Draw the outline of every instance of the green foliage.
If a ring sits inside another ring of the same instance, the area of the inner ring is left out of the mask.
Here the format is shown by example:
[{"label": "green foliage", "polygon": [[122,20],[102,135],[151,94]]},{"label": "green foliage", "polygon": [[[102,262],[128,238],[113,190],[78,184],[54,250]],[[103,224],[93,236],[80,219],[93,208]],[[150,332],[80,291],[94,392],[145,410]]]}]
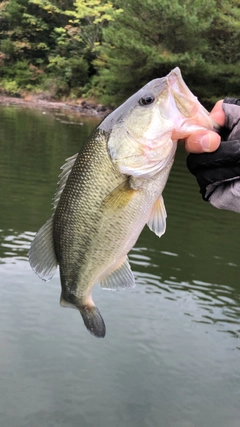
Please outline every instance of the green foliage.
[{"label": "green foliage", "polygon": [[[28,88],[41,85],[45,88],[55,78],[59,85],[59,91],[54,84],[54,96],[58,96],[76,94],[80,95],[84,86],[90,83],[90,78],[96,72],[91,62],[96,58],[95,48],[99,45],[102,35],[102,28],[113,18],[110,13],[113,9],[113,5],[109,1],[91,0],[63,1],[45,0],[12,0],[5,2],[0,12],[0,20],[4,19],[5,25],[0,33],[0,51],[3,55],[0,60],[4,57],[4,63],[0,70],[3,81],[15,80],[18,88]],[[39,72],[35,79],[32,78],[32,70],[38,68]],[[22,79],[20,76],[23,60],[25,65]]]},{"label": "green foliage", "polygon": [[4,80],[2,83],[0,90],[0,94],[2,90],[5,94],[9,94],[13,96],[19,96],[20,92],[20,89],[16,81],[12,81]]},{"label": "green foliage", "polygon": [[[48,68],[50,71],[49,76],[57,76],[58,80],[62,82],[60,89],[60,91],[55,91],[55,96],[60,96],[67,93],[71,93],[71,89],[77,88],[74,92],[75,94],[78,93],[80,97],[82,91],[82,87],[87,83],[89,79],[88,74],[88,65],[87,61],[83,58],[73,57],[69,59],[58,55],[51,59]],[[63,86],[66,89],[63,92]]]},{"label": "green foliage", "polygon": [[84,94],[101,98],[101,102],[116,105],[151,79],[165,75],[175,66],[179,66],[187,83],[201,101],[212,103],[224,96],[239,96],[240,90],[239,68],[240,62],[239,42],[240,38],[240,9],[238,0],[159,0],[128,0],[21,0],[0,1],[0,69],[1,87],[15,94],[26,89],[48,92],[52,97],[69,96],[76,97]]},{"label": "green foliage", "polygon": [[[190,0],[186,1],[176,0],[169,1],[165,0],[146,0],[142,2],[138,0],[132,0],[128,3],[123,0],[117,0],[116,4],[125,11],[103,31],[104,41],[98,49],[98,57],[93,64],[99,71],[93,83],[104,102],[110,102],[115,105],[151,79],[163,76],[176,66],[180,67],[184,77],[191,88],[202,100],[227,94],[236,94],[240,92],[239,81],[237,77],[239,66],[239,38],[240,34],[239,23],[239,14],[240,10],[236,0],[219,1],[215,0]],[[228,35],[234,35],[234,46],[231,39]],[[228,82],[230,74],[232,83]],[[232,67],[227,66],[231,61]]]},{"label": "green foliage", "polygon": [[15,95],[16,94],[20,94],[22,90],[30,90],[30,91],[34,90],[36,86],[40,85],[44,79],[44,73],[37,67],[33,65],[27,60],[23,60],[21,61],[17,61],[11,68],[5,65],[0,68],[1,88],[4,92]]},{"label": "green foliage", "polygon": [[76,0],[74,4],[76,8],[76,10],[74,14],[77,19],[82,19],[86,20],[90,24],[99,24],[105,21],[109,21],[113,20],[112,12],[113,10],[113,4],[108,1],[106,2],[102,2],[98,0]]}]

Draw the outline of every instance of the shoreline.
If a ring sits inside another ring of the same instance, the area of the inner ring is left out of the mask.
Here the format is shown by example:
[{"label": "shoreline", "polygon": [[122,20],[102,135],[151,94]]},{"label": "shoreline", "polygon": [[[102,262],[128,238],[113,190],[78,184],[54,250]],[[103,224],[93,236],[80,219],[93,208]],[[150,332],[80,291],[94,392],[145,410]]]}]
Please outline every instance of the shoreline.
[{"label": "shoreline", "polygon": [[32,108],[54,110],[65,110],[65,112],[77,113],[84,116],[94,117],[98,117],[102,118],[109,114],[112,110],[104,105],[95,103],[91,100],[87,100],[79,99],[75,101],[70,101],[62,102],[64,101],[44,100],[39,97],[31,95],[26,96],[23,98],[13,97],[2,95],[0,95],[0,105],[7,106],[19,106],[25,108]]}]

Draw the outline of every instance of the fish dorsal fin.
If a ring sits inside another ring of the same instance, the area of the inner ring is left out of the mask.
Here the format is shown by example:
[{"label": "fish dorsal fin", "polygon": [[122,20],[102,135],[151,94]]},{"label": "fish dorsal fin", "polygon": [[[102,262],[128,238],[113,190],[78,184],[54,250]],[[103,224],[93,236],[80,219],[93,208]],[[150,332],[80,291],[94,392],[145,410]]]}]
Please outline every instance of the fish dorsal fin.
[{"label": "fish dorsal fin", "polygon": [[54,274],[58,264],[54,248],[53,233],[53,214],[44,225],[40,229],[37,233],[31,245],[29,252],[29,261],[32,268],[37,275],[42,279],[46,281],[50,280]]},{"label": "fish dorsal fin", "polygon": [[167,215],[164,203],[163,197],[161,195],[159,199],[157,199],[157,200],[153,206],[150,218],[147,224],[151,231],[152,231],[159,237],[160,237],[165,233],[166,229],[166,219]]},{"label": "fish dorsal fin", "polygon": [[[37,233],[31,245],[29,253],[29,261],[32,268],[37,275],[42,279],[46,281],[50,280],[54,274],[58,264],[54,248],[53,233],[53,219],[54,215],[52,215],[44,225],[40,229]],[[75,155],[67,159],[65,163],[61,168],[62,170],[55,195],[53,201],[53,206],[55,210],[63,190],[66,184],[68,177],[77,158],[78,154]]]},{"label": "fish dorsal fin", "polygon": [[53,206],[55,210],[67,181],[68,178],[74,164],[78,155],[78,153],[76,153],[76,154],[69,158],[67,158],[65,164],[61,167],[62,171],[60,175],[59,176],[60,180],[59,180],[56,192],[54,196],[53,202]]},{"label": "fish dorsal fin", "polygon": [[128,259],[127,255],[126,257],[119,267],[100,281],[100,284],[102,288],[110,290],[117,290],[129,288],[133,288],[135,285],[135,280]]},{"label": "fish dorsal fin", "polygon": [[[44,225],[40,229],[37,233],[31,245],[29,252],[29,261],[32,268],[37,275],[42,279],[46,281],[50,280],[54,274],[58,264],[54,248],[53,233],[53,219],[54,215],[52,215]],[[55,195],[53,201],[53,206],[55,210],[63,190],[65,186],[69,175],[76,160],[78,153],[73,156],[67,159],[65,163],[61,168],[62,170]]]}]

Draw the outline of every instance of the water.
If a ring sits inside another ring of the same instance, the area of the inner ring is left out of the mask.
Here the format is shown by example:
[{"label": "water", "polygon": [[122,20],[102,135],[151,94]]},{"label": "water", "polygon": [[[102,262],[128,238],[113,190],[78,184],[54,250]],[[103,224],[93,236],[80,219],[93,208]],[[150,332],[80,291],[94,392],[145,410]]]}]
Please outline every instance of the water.
[{"label": "water", "polygon": [[113,427],[239,427],[240,409],[240,268],[239,253],[240,229],[239,216],[235,213],[218,211],[202,201],[195,180],[185,168],[185,150],[180,147],[164,196],[168,216],[166,233],[160,240],[146,228],[130,254],[130,259],[138,284],[133,291],[111,292],[95,289],[94,298],[105,320],[107,331],[105,339],[96,339],[86,331],[79,312],[59,307],[60,285],[58,273],[49,283],[42,282],[32,271],[27,261],[27,251],[34,234],[51,213],[51,202],[60,168],[66,158],[75,153],[97,122],[73,116],[66,117],[61,114],[5,107],[1,107],[0,152],[1,207],[0,212],[0,275],[1,279],[0,342],[0,425],[15,427]]}]

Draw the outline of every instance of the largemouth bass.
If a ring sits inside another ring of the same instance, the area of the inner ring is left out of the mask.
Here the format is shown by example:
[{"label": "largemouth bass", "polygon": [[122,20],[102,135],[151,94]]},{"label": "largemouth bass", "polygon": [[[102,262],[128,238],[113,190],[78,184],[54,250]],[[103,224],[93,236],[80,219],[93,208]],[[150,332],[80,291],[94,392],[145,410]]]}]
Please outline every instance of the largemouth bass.
[{"label": "largemouth bass", "polygon": [[201,129],[213,129],[217,126],[210,118],[208,113],[184,83],[179,69],[175,68],[165,77],[151,81],[105,118],[92,134],[79,153],[66,160],[54,199],[54,213],[36,235],[29,252],[29,260],[34,271],[44,280],[51,279],[59,263],[62,290],[60,305],[79,309],[88,330],[97,337],[105,337],[105,325],[100,313],[93,301],[91,295],[93,287],[98,283],[104,288],[114,289],[132,288],[135,283],[127,255],[136,242],[145,224],[159,237],[166,231],[166,212],[162,195],[174,158],[178,139],[186,137],[194,131]]}]

